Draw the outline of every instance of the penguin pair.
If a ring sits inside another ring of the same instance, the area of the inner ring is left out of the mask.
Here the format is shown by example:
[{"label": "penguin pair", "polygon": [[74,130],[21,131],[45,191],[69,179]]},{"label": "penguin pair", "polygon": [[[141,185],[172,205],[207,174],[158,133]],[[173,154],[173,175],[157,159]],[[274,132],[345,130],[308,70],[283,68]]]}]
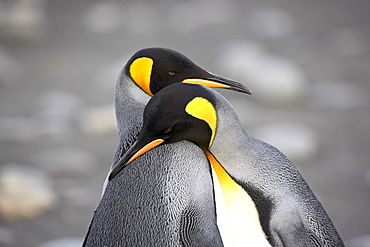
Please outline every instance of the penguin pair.
[{"label": "penguin pair", "polygon": [[[102,198],[95,212],[87,233],[83,246],[223,246],[224,239],[221,237],[217,221],[211,169],[204,152],[191,142],[185,140],[167,145],[162,145],[143,155],[129,166],[117,174],[114,180],[106,181],[104,185]],[[115,103],[116,117],[119,134],[119,145],[115,155],[111,170],[115,168],[117,164],[137,139],[142,126],[144,108],[152,96],[164,88],[171,84],[179,82],[190,84],[200,84],[209,87],[224,88],[250,94],[249,88],[238,82],[205,71],[183,55],[172,50],[160,48],[146,48],[135,53],[122,70],[117,81],[115,92]],[[184,97],[180,93],[172,104]]]},{"label": "penguin pair", "polygon": [[[242,127],[235,111],[228,101],[217,92],[204,86],[176,83],[161,90],[149,101],[145,109],[142,129],[136,142],[121,159],[109,175],[109,180],[122,179],[121,174],[132,166],[143,165],[150,165],[141,157],[149,154],[158,153],[161,147],[187,141],[194,143],[203,151],[210,163],[212,168],[216,204],[217,222],[223,241],[229,229],[232,246],[322,246],[340,247],[344,245],[326,212],[294,165],[280,151],[268,144],[252,136]],[[223,208],[226,213],[229,225],[224,236],[219,223],[219,212]],[[254,236],[244,237],[251,231]],[[212,190],[208,186],[202,190]],[[190,152],[188,157],[195,157]]]},{"label": "penguin pair", "polygon": [[[112,167],[116,164],[125,152],[129,149],[136,139],[141,128],[144,108],[151,97],[164,87],[177,82],[181,82],[191,84],[198,84],[210,87],[228,89],[248,94],[251,94],[250,89],[242,83],[211,73],[199,67],[188,58],[182,54],[171,49],[159,48],[147,48],[138,51],[131,57],[120,73],[116,84],[115,93],[115,103],[116,119],[118,127],[119,139],[119,145],[115,155]],[[107,179],[103,189],[104,193],[107,181]]]}]

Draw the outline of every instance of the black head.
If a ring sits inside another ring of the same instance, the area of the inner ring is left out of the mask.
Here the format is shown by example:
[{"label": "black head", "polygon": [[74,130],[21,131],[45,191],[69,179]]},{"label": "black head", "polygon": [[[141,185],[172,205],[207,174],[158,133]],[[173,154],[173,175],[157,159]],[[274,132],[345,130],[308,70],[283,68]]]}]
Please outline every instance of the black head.
[{"label": "black head", "polygon": [[206,151],[211,146],[216,133],[217,123],[217,114],[215,106],[215,99],[210,90],[203,86],[180,83],[176,83],[165,88],[156,94],[148,103],[145,109],[142,129],[136,142],[126,153],[117,164],[110,175],[110,179],[114,177],[117,173],[133,160],[158,145],[169,143],[173,143],[185,140],[191,141]]},{"label": "black head", "polygon": [[249,94],[251,94],[250,90],[244,85],[238,82],[215,75],[199,67],[188,58],[180,53],[169,49],[161,48],[147,48],[138,51],[132,56],[126,65],[125,72],[138,86],[148,94],[152,96],[165,87],[176,82],[181,82],[193,84],[199,84],[212,87],[227,88]]},{"label": "black head", "polygon": [[214,133],[216,125],[216,111],[214,105],[214,98],[208,90],[202,86],[176,83],[157,93],[149,102],[145,109],[142,131],[143,135],[164,139],[164,143],[173,143],[183,140],[187,140],[196,144],[202,148],[206,149],[210,146],[212,137]]}]

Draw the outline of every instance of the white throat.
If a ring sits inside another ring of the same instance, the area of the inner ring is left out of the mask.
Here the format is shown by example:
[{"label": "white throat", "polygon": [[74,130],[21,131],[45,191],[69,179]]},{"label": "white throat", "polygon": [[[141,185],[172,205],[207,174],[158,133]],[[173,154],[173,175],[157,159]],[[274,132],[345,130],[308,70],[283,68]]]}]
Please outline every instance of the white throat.
[{"label": "white throat", "polygon": [[258,213],[255,205],[251,198],[242,187],[232,180],[232,179],[220,165],[218,161],[216,165],[211,159],[212,174],[215,194],[217,220],[217,224],[225,247],[254,246],[268,247],[271,246],[268,242],[260,224]]}]

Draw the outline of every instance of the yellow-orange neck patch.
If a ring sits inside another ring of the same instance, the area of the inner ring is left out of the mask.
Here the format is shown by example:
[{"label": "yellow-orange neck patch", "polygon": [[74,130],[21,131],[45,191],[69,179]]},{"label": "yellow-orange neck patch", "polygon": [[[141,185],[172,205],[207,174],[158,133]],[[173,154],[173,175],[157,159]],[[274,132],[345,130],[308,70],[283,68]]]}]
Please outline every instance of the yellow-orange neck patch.
[{"label": "yellow-orange neck patch", "polygon": [[129,70],[132,78],[139,86],[141,88],[148,94],[152,97],[153,95],[150,89],[150,82],[153,63],[153,59],[146,57],[140,57],[132,62],[132,63]]},{"label": "yellow-orange neck patch", "polygon": [[186,112],[190,115],[201,120],[203,120],[208,124],[211,129],[212,133],[211,138],[209,143],[209,147],[211,147],[215,136],[217,123],[217,118],[216,111],[213,105],[206,99],[201,97],[197,97],[193,99],[187,104],[187,105],[185,109]]},{"label": "yellow-orange neck patch", "polygon": [[[247,243],[251,243],[252,246],[256,246],[267,247],[271,246],[268,242],[261,226],[257,209],[252,199],[243,188],[234,181],[217,160],[208,150],[204,150],[205,153],[211,165],[212,171],[214,173],[213,177],[215,193],[217,217],[218,224],[222,224],[222,228],[221,237],[223,233],[229,238],[228,241],[233,246],[243,246]],[[218,197],[217,190],[219,186],[221,190],[221,197]],[[221,206],[226,207],[226,212],[223,212]],[[222,200],[218,202],[218,198]],[[221,211],[217,211],[220,207]]]}]

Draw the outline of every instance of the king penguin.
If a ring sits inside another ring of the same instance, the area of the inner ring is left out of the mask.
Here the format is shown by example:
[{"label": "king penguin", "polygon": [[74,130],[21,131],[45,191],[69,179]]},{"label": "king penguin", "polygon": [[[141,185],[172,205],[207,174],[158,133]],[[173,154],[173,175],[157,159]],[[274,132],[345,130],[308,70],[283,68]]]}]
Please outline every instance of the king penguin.
[{"label": "king penguin", "polygon": [[[340,247],[344,245],[332,222],[319,202],[295,166],[276,148],[254,137],[243,128],[234,109],[226,99],[215,91],[200,85],[190,85],[177,83],[163,89],[152,98],[147,105],[144,112],[144,123],[138,139],[122,158],[110,174],[109,179],[113,181],[124,167],[130,167],[131,163],[150,150],[166,145],[186,140],[195,143],[206,155],[212,168],[215,191],[218,184],[221,188],[221,196],[215,195],[217,218],[220,206],[224,205],[234,246],[266,246],[262,239],[265,238],[271,246],[287,246],[302,247],[321,246]],[[253,232],[260,244],[252,244],[252,238],[242,238],[249,232]],[[248,205],[248,197],[252,200],[252,205]],[[221,231],[219,219],[217,219],[218,226]]]},{"label": "king penguin", "polygon": [[[121,172],[115,180],[105,183],[101,200],[95,212],[84,241],[84,246],[224,246],[217,226],[211,175],[208,161],[204,153],[193,143],[185,141],[167,145],[163,145],[134,161],[131,166]],[[135,141],[141,128],[144,109],[150,98],[163,88],[173,83],[180,82],[190,84],[200,84],[210,87],[224,88],[251,94],[249,88],[238,82],[208,72],[198,66],[185,56],[173,50],[161,48],[148,48],[139,51],[132,56],[120,73],[115,90],[115,103],[116,117],[119,134],[119,145],[111,169],[113,169],[117,163]]]},{"label": "king penguin", "polygon": [[[120,73],[116,84],[115,93],[115,107],[119,138],[119,145],[115,154],[112,168],[135,141],[142,126],[142,117],[145,106],[151,97],[160,90],[168,85],[178,82],[193,84],[198,84],[210,87],[228,89],[248,94],[251,94],[250,89],[242,83],[214,74],[203,69],[182,54],[173,50],[165,48],[146,48],[138,51],[130,58]],[[107,180],[106,181],[103,190],[104,191]]]}]

